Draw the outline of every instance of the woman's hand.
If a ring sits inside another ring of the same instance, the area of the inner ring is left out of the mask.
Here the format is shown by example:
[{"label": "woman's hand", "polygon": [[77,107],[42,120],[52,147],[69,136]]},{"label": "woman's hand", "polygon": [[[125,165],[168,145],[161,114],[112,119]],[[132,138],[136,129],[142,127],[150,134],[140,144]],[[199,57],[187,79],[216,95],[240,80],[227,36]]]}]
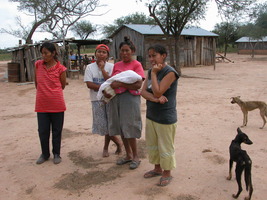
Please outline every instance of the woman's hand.
[{"label": "woman's hand", "polygon": [[98,67],[102,70],[103,70],[105,66],[105,62],[103,60],[99,60],[101,61],[97,62]]},{"label": "woman's hand", "polygon": [[113,95],[109,94],[104,90],[102,92],[105,97],[107,98],[111,98],[112,96]]},{"label": "woman's hand", "polygon": [[168,102],[168,99],[164,96],[162,96],[158,98],[160,104],[164,104],[164,103]]},{"label": "woman's hand", "polygon": [[115,81],[113,81],[110,85],[112,89],[115,89],[121,87],[121,82]]},{"label": "woman's hand", "polygon": [[161,64],[155,64],[152,68],[152,72],[157,74],[163,67],[163,65]]}]

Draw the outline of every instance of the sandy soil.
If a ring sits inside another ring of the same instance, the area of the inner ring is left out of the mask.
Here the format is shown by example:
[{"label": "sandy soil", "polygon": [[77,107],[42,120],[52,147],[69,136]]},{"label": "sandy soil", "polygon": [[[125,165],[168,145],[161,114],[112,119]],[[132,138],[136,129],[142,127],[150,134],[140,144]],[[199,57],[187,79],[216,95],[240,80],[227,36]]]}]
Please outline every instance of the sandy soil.
[{"label": "sandy soil", "polygon": [[[235,137],[237,127],[242,124],[242,114],[238,105],[230,103],[230,97],[240,95],[243,100],[259,100],[267,102],[267,56],[258,56],[253,60],[248,56],[232,54],[227,56],[235,63],[224,62],[216,64],[216,71],[210,66],[191,68],[185,68],[181,71],[186,75],[179,80],[177,99],[179,120],[176,138],[176,151],[177,167],[173,172],[174,180],[169,186],[162,188],[157,187],[158,178],[144,179],[142,175],[153,167],[148,162],[145,150],[144,133],[138,144],[142,161],[140,167],[135,170],[129,170],[127,166],[115,166],[115,160],[119,157],[114,154],[115,146],[110,146],[110,158],[101,158],[104,137],[91,134],[91,108],[88,97],[88,92],[81,76],[79,80],[68,79],[69,84],[64,91],[67,106],[62,143],[62,164],[54,165],[51,160],[41,165],[36,165],[35,161],[40,156],[40,146],[37,131],[37,125],[36,114],[34,113],[35,91],[33,84],[26,84],[8,83],[4,75],[7,67],[6,62],[0,62],[0,83],[1,87],[0,100],[0,125],[1,129],[0,146],[0,192],[2,200],[70,200],[77,199],[82,200],[89,199],[98,200],[108,199],[125,200],[151,200],[155,199],[178,200],[219,200],[232,199],[231,195],[237,191],[237,185],[234,179],[230,181],[226,180],[228,172],[229,147],[231,140]],[[262,120],[258,110],[250,112],[248,126],[241,129],[250,136],[254,144],[250,146],[241,145],[248,152],[253,162],[252,171],[252,178],[254,186],[253,200],[264,200],[267,196],[267,159],[267,126],[261,131]],[[145,119],[145,102],[142,98],[142,112],[143,122]],[[247,193],[243,191],[238,199],[244,199]]]}]

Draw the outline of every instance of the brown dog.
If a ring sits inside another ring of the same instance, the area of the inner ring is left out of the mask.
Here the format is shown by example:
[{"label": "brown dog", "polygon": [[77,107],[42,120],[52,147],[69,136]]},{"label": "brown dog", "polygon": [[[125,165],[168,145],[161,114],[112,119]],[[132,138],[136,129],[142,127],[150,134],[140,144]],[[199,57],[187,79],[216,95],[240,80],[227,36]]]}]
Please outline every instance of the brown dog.
[{"label": "brown dog", "polygon": [[265,127],[266,122],[265,115],[267,118],[267,104],[265,102],[261,101],[242,101],[240,98],[240,96],[236,96],[238,97],[234,97],[230,98],[233,100],[231,102],[232,104],[237,103],[240,107],[243,113],[243,125],[240,127],[243,127],[247,125],[248,119],[248,111],[251,111],[255,109],[259,109],[260,110],[260,114],[263,120],[263,126],[259,128],[262,129],[263,129],[264,125]]}]

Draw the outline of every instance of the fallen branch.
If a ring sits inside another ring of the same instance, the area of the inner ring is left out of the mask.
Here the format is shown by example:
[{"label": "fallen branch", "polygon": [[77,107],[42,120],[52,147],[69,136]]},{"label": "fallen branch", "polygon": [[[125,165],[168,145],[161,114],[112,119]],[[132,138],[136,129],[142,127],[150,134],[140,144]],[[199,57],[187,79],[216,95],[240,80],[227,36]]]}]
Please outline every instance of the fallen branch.
[{"label": "fallen branch", "polygon": [[[221,53],[215,53],[220,56],[218,58],[222,58],[224,61],[224,59],[230,62],[234,63],[235,62],[231,60],[220,54]],[[217,58],[217,56],[215,57]]]}]

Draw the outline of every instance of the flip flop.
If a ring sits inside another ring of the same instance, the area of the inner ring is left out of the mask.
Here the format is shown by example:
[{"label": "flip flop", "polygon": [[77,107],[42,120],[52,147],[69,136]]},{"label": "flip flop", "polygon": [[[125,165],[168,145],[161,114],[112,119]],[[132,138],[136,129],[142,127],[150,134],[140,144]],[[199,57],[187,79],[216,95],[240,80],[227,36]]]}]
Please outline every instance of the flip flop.
[{"label": "flip flop", "polygon": [[151,171],[149,171],[144,174],[144,178],[150,178],[158,176],[161,176],[162,174],[163,173],[153,171],[152,169]]},{"label": "flip flop", "polygon": [[139,166],[141,161],[137,161],[133,160],[130,164],[129,168],[131,169],[135,169],[139,167],[137,166]]},{"label": "flip flop", "polygon": [[173,177],[171,176],[167,177],[161,177],[160,180],[159,184],[156,185],[158,186],[167,186],[171,181]]},{"label": "flip flop", "polygon": [[122,159],[117,160],[116,164],[119,165],[123,165],[128,163],[132,161],[133,160],[127,160],[124,158],[120,158]]}]

